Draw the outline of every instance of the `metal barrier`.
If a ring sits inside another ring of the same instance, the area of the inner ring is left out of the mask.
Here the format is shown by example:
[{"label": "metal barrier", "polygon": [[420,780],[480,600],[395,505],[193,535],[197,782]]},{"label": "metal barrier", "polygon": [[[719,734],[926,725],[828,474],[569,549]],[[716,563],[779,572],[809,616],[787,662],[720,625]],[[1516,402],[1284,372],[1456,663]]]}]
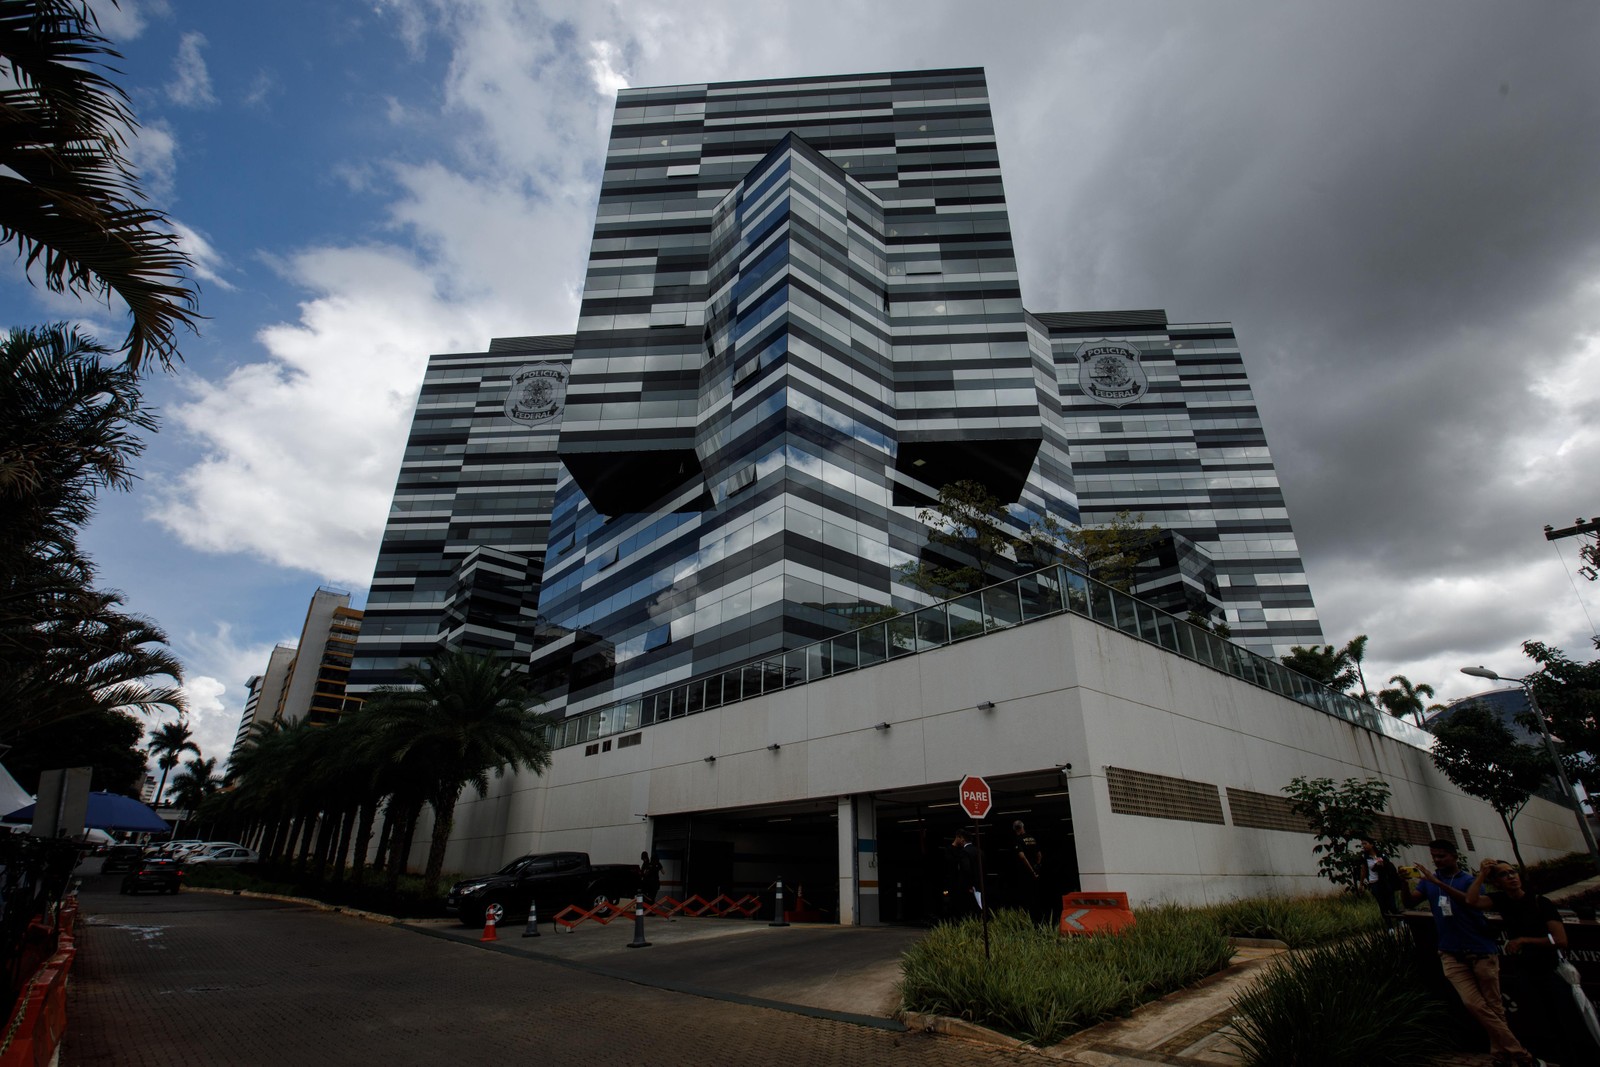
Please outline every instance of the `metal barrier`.
[{"label": "metal barrier", "polygon": [[[690,917],[736,917],[753,918],[763,905],[758,895],[748,895],[735,899],[725,893],[709,901],[696,894],[682,901],[667,897],[654,902],[647,901],[642,904],[643,913],[661,918]],[[586,909],[578,905],[571,905],[557,913],[551,921],[569,931],[587,921],[592,921],[604,926],[617,919],[632,919],[635,914],[635,903],[632,899],[617,905],[603,900]]]}]

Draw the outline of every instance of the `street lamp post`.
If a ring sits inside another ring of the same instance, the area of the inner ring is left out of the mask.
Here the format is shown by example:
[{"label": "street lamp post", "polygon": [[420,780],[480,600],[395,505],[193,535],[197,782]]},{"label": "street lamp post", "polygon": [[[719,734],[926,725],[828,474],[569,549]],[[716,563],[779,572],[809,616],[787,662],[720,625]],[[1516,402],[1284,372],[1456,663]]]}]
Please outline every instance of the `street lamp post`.
[{"label": "street lamp post", "polygon": [[1565,795],[1571,800],[1579,827],[1596,868],[1600,870],[1600,851],[1581,802],[1567,777],[1557,752],[1545,718],[1537,703],[1533,687],[1537,673],[1519,678],[1501,676],[1486,667],[1461,667],[1461,673],[1490,680],[1511,682],[1522,686],[1527,696],[1533,716],[1538,724],[1548,754],[1554,765],[1559,783]]}]

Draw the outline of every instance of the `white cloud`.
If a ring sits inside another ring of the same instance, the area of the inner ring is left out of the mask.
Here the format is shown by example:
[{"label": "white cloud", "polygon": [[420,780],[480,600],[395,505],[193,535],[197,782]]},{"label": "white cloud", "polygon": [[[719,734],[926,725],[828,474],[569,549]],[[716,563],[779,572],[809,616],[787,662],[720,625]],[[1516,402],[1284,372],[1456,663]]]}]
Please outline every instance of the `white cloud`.
[{"label": "white cloud", "polygon": [[178,151],[178,141],[170,125],[162,120],[143,122],[138,131],[129,138],[126,154],[136,173],[140,175],[144,191],[151,202],[158,203],[168,200],[172,196]]},{"label": "white cloud", "polygon": [[147,23],[147,16],[164,17],[170,14],[170,6],[163,0],[120,0],[120,4],[108,0],[92,0],[90,6],[103,35],[113,41],[127,41],[135,39],[143,33]]},{"label": "white cloud", "polygon": [[175,104],[185,107],[202,107],[214,105],[216,101],[208,68],[200,51],[207,43],[204,35],[197,32],[190,32],[182,35],[173,65],[174,78],[166,87],[166,96]]},{"label": "white cloud", "polygon": [[227,268],[226,262],[205,237],[180,221],[172,219],[172,225],[178,237],[181,248],[190,256],[195,274],[201,279],[212,283],[225,290],[231,290],[235,287],[223,277],[221,272]]}]

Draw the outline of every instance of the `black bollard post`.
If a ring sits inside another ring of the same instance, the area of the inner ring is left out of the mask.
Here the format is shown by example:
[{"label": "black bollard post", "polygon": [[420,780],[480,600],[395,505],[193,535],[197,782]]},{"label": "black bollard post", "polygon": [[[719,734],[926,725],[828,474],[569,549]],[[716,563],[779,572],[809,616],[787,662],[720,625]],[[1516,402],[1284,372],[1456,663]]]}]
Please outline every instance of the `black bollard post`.
[{"label": "black bollard post", "polygon": [[642,890],[636,893],[635,904],[634,940],[625,947],[632,948],[650,947],[650,943],[645,938],[643,898]]},{"label": "black bollard post", "polygon": [[530,901],[530,909],[526,927],[523,933],[522,937],[537,937],[541,936],[537,927],[537,901],[535,899]]},{"label": "black bollard post", "polygon": [[776,889],[774,912],[774,920],[768,923],[770,927],[785,927],[790,925],[784,917],[784,904],[783,883],[781,877],[775,881]]}]

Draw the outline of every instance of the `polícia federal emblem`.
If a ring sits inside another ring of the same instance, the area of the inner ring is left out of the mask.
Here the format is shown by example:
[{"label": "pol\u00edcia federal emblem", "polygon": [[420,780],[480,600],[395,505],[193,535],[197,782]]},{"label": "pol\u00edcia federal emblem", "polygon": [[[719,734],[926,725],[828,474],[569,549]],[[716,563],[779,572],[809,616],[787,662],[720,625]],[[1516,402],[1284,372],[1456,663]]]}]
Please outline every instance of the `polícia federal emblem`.
[{"label": "pol\u00edcia federal emblem", "polygon": [[1125,342],[1101,339],[1083,343],[1077,350],[1075,356],[1079,364],[1079,387],[1084,394],[1101,403],[1115,407],[1120,407],[1140,399],[1149,391],[1148,378],[1139,362],[1140,352],[1135,345]]},{"label": "pol\u00edcia federal emblem", "polygon": [[538,424],[558,416],[563,411],[568,371],[564,365],[545,362],[524,365],[512,373],[503,410],[507,418],[524,425]]}]

